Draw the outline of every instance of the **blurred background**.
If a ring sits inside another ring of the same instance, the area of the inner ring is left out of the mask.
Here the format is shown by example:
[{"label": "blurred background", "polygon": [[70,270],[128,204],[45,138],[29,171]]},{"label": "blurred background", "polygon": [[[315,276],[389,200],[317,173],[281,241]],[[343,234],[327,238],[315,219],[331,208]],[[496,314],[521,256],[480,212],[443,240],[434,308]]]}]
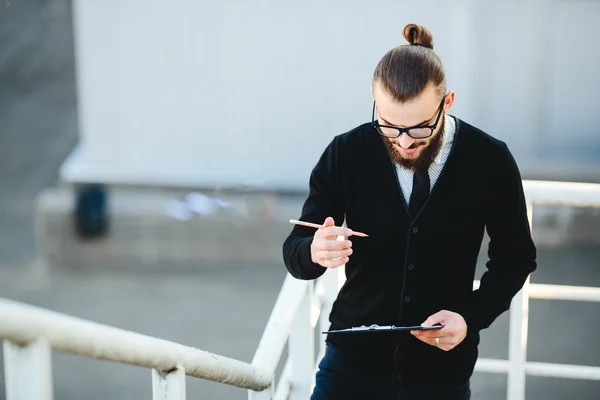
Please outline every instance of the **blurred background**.
[{"label": "blurred background", "polygon": [[[435,48],[445,64],[449,88],[456,91],[456,103],[451,113],[508,143],[526,179],[600,183],[600,146],[597,95],[600,91],[599,2],[594,0],[458,1],[310,1],[288,4],[272,0],[213,2],[0,0],[0,296],[169,340],[250,363],[286,274],[280,247],[290,229],[288,219],[298,217],[307,189],[309,173],[330,139],[370,119],[372,100],[369,90],[373,69],[384,52],[403,42],[401,31],[406,23],[417,22],[432,30]],[[539,267],[531,282],[567,285],[600,286],[600,212],[595,208],[536,206],[533,215],[534,236],[539,249]],[[528,360],[600,366],[598,305],[594,303],[534,300],[530,302]],[[56,353],[52,355],[55,399],[150,399],[150,370]],[[527,377],[527,399],[600,399],[600,382]],[[508,316],[504,315],[482,335],[481,357],[507,358]],[[246,391],[187,377],[189,398],[244,399]],[[506,375],[476,373],[473,379],[474,399],[506,399]],[[108,231],[95,231],[77,218],[77,210],[107,201]],[[484,243],[478,271],[483,273],[487,247]],[[4,399],[3,374],[0,374],[0,399]]]}]

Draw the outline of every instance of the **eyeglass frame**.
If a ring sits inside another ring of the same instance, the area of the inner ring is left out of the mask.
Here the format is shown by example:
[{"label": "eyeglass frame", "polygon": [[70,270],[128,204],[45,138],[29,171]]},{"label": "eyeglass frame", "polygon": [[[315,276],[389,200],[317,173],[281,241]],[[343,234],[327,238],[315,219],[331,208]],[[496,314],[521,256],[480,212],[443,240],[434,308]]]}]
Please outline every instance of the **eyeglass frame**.
[{"label": "eyeglass frame", "polygon": [[[418,125],[406,128],[402,128],[394,126],[386,125],[381,125],[378,120],[375,120],[375,115],[376,101],[373,102],[372,117],[371,124],[376,130],[380,136],[387,138],[396,138],[401,137],[402,133],[406,133],[410,137],[414,139],[419,140],[426,139],[432,136],[438,124],[442,114],[443,106],[445,102],[446,96],[444,96],[438,108],[438,113],[435,121],[433,125]],[[426,128],[431,130],[430,135],[419,137],[415,137],[408,132],[412,129],[424,129]],[[383,134],[380,130],[382,127],[396,130],[399,132],[397,136],[391,136]]]}]

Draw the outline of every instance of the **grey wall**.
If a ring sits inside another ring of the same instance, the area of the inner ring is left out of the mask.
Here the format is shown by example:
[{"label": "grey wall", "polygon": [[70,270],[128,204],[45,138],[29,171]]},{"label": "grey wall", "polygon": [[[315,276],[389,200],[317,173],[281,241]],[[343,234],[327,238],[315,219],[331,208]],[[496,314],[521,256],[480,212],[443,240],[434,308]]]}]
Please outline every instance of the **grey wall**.
[{"label": "grey wall", "polygon": [[400,31],[407,22],[418,22],[428,27],[434,35],[435,48],[445,63],[450,88],[458,93],[452,113],[509,143],[527,178],[600,181],[600,150],[597,96],[600,85],[594,74],[600,67],[598,50],[600,2],[579,0],[468,1],[328,1],[283,2],[274,0],[213,2],[112,0],[105,2],[74,1],[81,147],[63,167],[62,176],[67,180],[148,183],[209,186],[248,184],[277,189],[305,190],[310,170],[330,138],[370,119],[371,106],[370,81],[374,67],[384,52],[403,42]]}]

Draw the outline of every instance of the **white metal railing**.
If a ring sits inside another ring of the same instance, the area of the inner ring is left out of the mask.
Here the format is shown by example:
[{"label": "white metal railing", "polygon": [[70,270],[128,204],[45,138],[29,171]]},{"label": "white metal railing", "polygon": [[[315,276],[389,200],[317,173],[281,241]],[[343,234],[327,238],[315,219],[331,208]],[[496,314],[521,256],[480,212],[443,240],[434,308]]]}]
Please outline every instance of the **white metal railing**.
[{"label": "white metal railing", "polygon": [[246,389],[264,391],[271,385],[272,375],[253,365],[168,341],[99,324],[10,300],[0,299],[0,339],[4,340],[4,359],[7,400],[52,400],[51,349],[94,358],[152,368],[153,400],[185,400],[185,374]]},{"label": "white metal railing", "polygon": [[322,277],[315,281],[297,280],[288,274],[285,280],[254,357],[252,363],[270,373],[274,373],[280,361],[286,342],[288,343],[288,356],[277,385],[273,382],[272,393],[262,393],[249,391],[249,400],[286,399],[292,400],[309,398],[314,384],[314,375],[318,362],[325,353],[325,336],[320,335],[317,355],[314,351],[315,326],[321,331],[328,330],[328,318],[333,302],[342,283],[339,279],[344,275],[338,273],[343,267],[336,270],[328,270]]},{"label": "white metal railing", "polygon": [[[344,266],[334,270],[329,270],[320,278],[313,282],[297,280],[288,275],[276,303],[253,362],[271,373],[275,370],[283,351],[286,340],[290,339],[287,361],[277,385],[273,385],[275,399],[309,399],[317,364],[324,353],[324,335],[320,335],[319,352],[315,355],[313,351],[314,327],[318,324],[319,331],[327,330],[329,323],[328,319],[332,304],[344,280]],[[480,358],[474,370],[481,372],[508,373],[507,400],[525,400],[525,375],[578,379],[600,380],[600,367],[533,362],[526,361],[529,298],[542,299],[586,301],[600,302],[600,288],[541,284],[531,284],[528,278],[523,288],[513,299],[510,311],[509,360]],[[528,207],[529,220],[533,226],[532,214],[533,204],[552,204],[600,207],[600,184],[535,181],[523,181]],[[270,399],[270,393],[249,392],[249,400]],[[476,279],[474,289],[480,285]]]},{"label": "white metal railing", "polygon": [[[344,281],[344,266],[333,270],[329,270],[316,281],[295,280],[289,273],[284,282],[251,364],[242,362],[171,342],[83,320],[40,308],[0,298],[0,339],[4,340],[4,354],[7,400],[52,400],[51,349],[101,359],[152,368],[153,399],[158,400],[185,400],[185,375],[196,377],[248,389],[248,400],[287,399],[308,399],[312,390],[317,364],[324,354],[326,337],[320,334],[315,355],[315,327],[320,331],[328,330],[328,317],[337,294]],[[479,358],[475,371],[508,374],[508,400],[525,400],[525,375],[563,378],[600,380],[600,367],[530,362],[526,361],[528,314],[528,298],[600,302],[600,288],[536,284],[530,284],[528,279],[523,288],[514,298],[510,310],[509,360]],[[584,206],[600,206],[600,185],[571,183],[524,181],[530,221],[533,204],[539,203]],[[288,356],[276,386],[275,374],[287,343]],[[480,282],[474,281],[474,290]]]}]

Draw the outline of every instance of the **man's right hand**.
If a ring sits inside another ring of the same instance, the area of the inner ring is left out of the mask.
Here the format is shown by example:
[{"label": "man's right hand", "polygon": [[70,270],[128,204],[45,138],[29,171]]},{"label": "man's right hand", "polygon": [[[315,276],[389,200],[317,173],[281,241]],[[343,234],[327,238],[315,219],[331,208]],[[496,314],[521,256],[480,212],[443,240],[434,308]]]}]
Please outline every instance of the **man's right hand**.
[{"label": "man's right hand", "polygon": [[337,240],[337,236],[341,236],[348,237],[352,235],[352,230],[341,227],[336,227],[333,218],[329,217],[325,221],[322,228],[318,229],[315,234],[311,246],[311,258],[313,262],[327,268],[336,268],[347,263],[352,252],[351,247],[353,243],[349,240]]}]

